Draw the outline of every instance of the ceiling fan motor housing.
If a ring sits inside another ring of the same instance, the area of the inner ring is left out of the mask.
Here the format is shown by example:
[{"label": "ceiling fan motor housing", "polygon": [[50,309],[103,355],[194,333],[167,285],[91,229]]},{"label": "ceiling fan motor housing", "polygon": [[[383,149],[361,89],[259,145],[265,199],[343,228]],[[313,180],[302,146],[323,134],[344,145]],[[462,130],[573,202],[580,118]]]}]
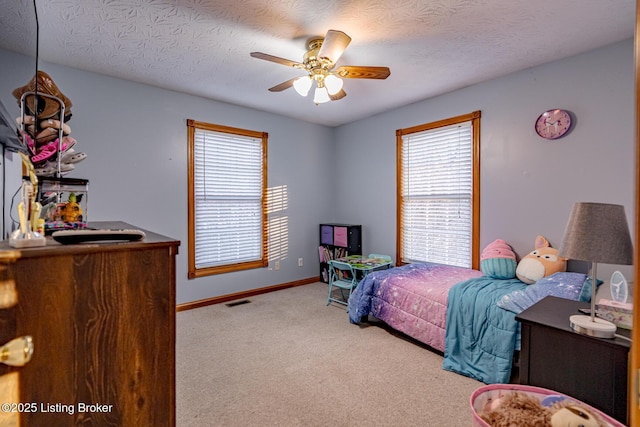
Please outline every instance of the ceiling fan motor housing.
[{"label": "ceiling fan motor housing", "polygon": [[[319,52],[324,40],[323,38],[316,38],[318,39],[313,39],[308,42],[308,46],[309,50],[303,55],[303,64],[305,69],[311,74],[325,74],[331,69],[334,64],[328,59],[318,57],[318,52]],[[319,69],[325,70],[323,72]]]}]

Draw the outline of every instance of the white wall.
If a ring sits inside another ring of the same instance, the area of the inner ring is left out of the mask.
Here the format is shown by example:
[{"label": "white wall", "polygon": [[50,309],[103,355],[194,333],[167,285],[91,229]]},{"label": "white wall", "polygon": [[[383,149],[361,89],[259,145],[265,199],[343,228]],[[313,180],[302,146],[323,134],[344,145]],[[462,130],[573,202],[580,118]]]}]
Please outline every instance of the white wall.
[{"label": "white wall", "polygon": [[[78,165],[72,176],[90,179],[89,220],[121,220],[181,240],[177,269],[177,296],[180,303],[248,290],[317,276],[318,223],[332,221],[363,224],[363,251],[395,254],[395,130],[481,109],[481,246],[499,237],[509,241],[521,256],[531,250],[536,234],[543,234],[558,247],[572,206],[577,200],[625,204],[630,227],[634,224],[634,85],[633,40],[628,40],[605,48],[499,78],[337,128],[327,128],[267,113],[50,64],[41,65],[73,103],[72,134],[78,141],[77,149],[87,152],[89,158]],[[288,193],[288,247],[279,271],[262,269],[187,280],[187,152],[185,119],[191,119],[269,132],[269,187],[286,186]],[[9,108],[19,111],[10,91],[30,81],[36,69],[31,58],[0,50],[0,100]],[[559,107],[574,112],[578,123],[569,135],[555,142],[540,139],[533,130],[534,121],[543,110]],[[9,172],[7,194],[15,192]],[[304,267],[297,267],[297,258],[304,257]],[[19,175],[18,162],[13,162],[14,174]],[[632,269],[623,269],[628,278]]]},{"label": "white wall", "polygon": [[[559,247],[573,203],[580,201],[624,204],[632,234],[635,214],[634,195],[634,47],[632,39],[597,50],[505,76],[340,127],[336,132],[337,149],[334,158],[341,160],[336,170],[338,182],[349,184],[336,186],[337,215],[341,221],[363,224],[364,252],[395,254],[396,205],[395,130],[481,110],[481,248],[498,237],[507,240],[520,256],[532,251],[536,234],[545,235],[555,247]],[[544,110],[561,107],[574,113],[577,122],[570,134],[556,141],[543,140],[534,132],[534,122]],[[604,266],[602,278],[613,268],[621,268],[629,278],[632,269],[613,265],[609,270]]]},{"label": "white wall", "polygon": [[[309,278],[318,276],[317,254],[318,224],[333,216],[333,208],[330,204],[332,182],[326,166],[331,164],[334,146],[332,129],[267,113],[51,64],[41,63],[40,68],[51,76],[61,90],[72,102],[71,135],[77,140],[76,151],[84,151],[89,155],[69,176],[89,179],[88,221],[121,220],[181,241],[177,263],[177,301],[181,303]],[[280,258],[280,270],[274,271],[272,261],[267,268],[187,280],[188,225],[187,216],[187,119],[191,119],[269,133],[268,166],[268,187],[286,187],[288,204],[285,214],[287,222],[286,251]],[[19,110],[11,92],[31,80],[35,71],[34,59],[0,49],[0,98],[7,108],[13,108],[17,118]],[[12,195],[15,189],[10,183],[6,192]],[[298,257],[304,258],[304,267],[298,267]],[[14,174],[20,175],[19,168],[14,168]]]}]

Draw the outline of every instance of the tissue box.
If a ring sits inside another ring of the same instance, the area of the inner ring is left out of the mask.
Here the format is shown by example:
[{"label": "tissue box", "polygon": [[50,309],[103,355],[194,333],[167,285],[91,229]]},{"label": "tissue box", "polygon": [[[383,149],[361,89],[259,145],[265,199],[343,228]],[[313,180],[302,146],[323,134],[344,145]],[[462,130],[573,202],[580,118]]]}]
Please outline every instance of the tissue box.
[{"label": "tissue box", "polygon": [[625,329],[632,329],[632,320],[633,304],[627,303],[622,303],[606,299],[601,299],[596,305],[596,312],[599,317],[614,323],[617,327]]}]

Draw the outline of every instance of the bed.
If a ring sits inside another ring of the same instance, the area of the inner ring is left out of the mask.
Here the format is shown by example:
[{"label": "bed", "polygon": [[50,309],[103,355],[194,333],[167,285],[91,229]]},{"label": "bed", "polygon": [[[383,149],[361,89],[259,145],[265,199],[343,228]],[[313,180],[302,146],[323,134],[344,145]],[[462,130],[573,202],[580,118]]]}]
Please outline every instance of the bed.
[{"label": "bed", "polygon": [[578,273],[557,273],[532,285],[528,285],[517,279],[499,279],[486,277],[478,270],[431,263],[416,263],[371,273],[361,280],[349,299],[348,310],[350,322],[356,324],[364,323],[371,316],[412,338],[417,340],[444,354],[443,368],[471,377],[488,384],[509,382],[514,354],[519,348],[519,324],[515,319],[516,314],[545,296],[554,294],[558,288],[563,292],[561,296],[579,300],[586,275]]},{"label": "bed", "polygon": [[445,345],[445,331],[447,303],[449,290],[454,284],[483,275],[480,271],[431,263],[418,263],[374,272],[367,275],[354,290],[350,298],[348,309],[351,323],[359,323],[365,317],[369,315],[381,320],[393,328],[444,353]]}]

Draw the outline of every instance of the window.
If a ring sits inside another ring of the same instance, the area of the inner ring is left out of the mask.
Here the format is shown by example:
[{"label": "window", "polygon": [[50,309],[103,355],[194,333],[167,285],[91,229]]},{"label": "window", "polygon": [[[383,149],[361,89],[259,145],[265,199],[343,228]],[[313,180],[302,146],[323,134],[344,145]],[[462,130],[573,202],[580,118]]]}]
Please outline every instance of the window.
[{"label": "window", "polygon": [[188,120],[189,164],[189,278],[267,266],[267,223],[266,218],[267,174],[267,133],[246,130]]},{"label": "window", "polygon": [[397,130],[397,246],[397,258],[400,263],[421,262],[432,262],[465,267],[479,268],[479,150],[480,110],[469,114],[410,128]]}]

